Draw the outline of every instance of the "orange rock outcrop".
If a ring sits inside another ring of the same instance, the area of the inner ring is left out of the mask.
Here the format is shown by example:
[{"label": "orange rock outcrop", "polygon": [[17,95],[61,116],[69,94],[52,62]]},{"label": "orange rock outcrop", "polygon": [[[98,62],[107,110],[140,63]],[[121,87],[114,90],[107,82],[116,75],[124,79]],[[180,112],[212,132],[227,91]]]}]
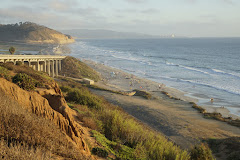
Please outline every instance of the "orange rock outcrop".
[{"label": "orange rock outcrop", "polygon": [[76,144],[81,151],[82,149],[85,153],[90,155],[89,149],[82,137],[83,132],[80,125],[75,122],[74,117],[74,111],[71,110],[67,104],[62,94],[60,89],[56,83],[52,84],[52,88],[48,89],[44,92],[43,91],[38,93],[34,91],[29,92],[22,89],[18,86],[0,77],[0,92],[3,92],[6,96],[6,98],[12,98],[17,101],[20,105],[28,111],[45,118],[50,120],[57,125],[58,125],[61,130],[70,138],[71,138],[72,142]]}]

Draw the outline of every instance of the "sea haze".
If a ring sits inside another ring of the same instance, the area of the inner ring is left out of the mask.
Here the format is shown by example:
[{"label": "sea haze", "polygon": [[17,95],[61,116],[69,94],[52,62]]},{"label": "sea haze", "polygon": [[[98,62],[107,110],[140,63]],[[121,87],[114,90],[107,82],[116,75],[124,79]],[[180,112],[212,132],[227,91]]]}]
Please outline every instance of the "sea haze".
[{"label": "sea haze", "polygon": [[[158,82],[166,84],[166,85],[186,92],[186,95],[194,97],[199,100],[199,105],[219,107],[220,106],[226,107],[234,114],[240,115],[240,42],[240,38],[186,38],[182,39],[178,38],[164,39],[129,39],[125,40],[121,39],[103,40],[79,40],[75,43],[70,45],[72,52],[72,56],[79,58],[92,60],[116,68],[123,70],[132,74]],[[213,105],[210,101],[210,97],[215,99]]]}]

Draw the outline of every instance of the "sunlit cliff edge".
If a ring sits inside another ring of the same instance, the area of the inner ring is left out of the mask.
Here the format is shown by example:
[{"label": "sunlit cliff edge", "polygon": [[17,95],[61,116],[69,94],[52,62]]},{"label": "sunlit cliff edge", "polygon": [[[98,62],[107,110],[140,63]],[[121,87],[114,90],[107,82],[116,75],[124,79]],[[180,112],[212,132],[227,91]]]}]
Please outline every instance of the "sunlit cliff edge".
[{"label": "sunlit cliff edge", "polygon": [[20,22],[20,23],[4,25],[0,24],[0,41],[15,42],[24,42],[28,43],[45,44],[63,44],[72,43],[76,41],[69,35],[62,34],[62,33],[44,26],[36,24],[37,23],[27,22],[23,22],[25,23]]}]

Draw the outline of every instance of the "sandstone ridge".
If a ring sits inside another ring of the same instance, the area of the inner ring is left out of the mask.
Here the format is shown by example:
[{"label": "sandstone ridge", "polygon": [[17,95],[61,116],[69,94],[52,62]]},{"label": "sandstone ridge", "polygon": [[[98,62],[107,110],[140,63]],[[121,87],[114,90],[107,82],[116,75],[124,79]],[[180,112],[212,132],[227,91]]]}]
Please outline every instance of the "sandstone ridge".
[{"label": "sandstone ridge", "polygon": [[20,22],[18,25],[18,23],[14,24],[2,25],[0,23],[0,41],[17,41],[29,43],[37,43],[56,44],[60,44],[73,43],[75,40],[69,35],[62,34],[62,33],[52,29],[48,28],[44,26],[39,25],[35,23],[30,22],[26,22],[24,23]]}]

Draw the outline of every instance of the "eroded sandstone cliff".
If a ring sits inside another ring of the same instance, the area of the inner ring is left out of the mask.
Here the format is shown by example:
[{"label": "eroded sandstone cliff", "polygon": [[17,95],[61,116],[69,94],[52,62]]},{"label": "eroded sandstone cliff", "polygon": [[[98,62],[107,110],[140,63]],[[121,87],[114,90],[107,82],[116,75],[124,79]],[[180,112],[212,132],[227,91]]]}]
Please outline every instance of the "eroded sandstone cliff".
[{"label": "eroded sandstone cliff", "polygon": [[78,146],[79,150],[82,150],[85,154],[90,155],[89,149],[86,143],[82,137],[83,133],[81,126],[74,120],[74,112],[68,106],[58,86],[54,81],[50,88],[36,92],[34,91],[29,92],[22,89],[18,86],[0,77],[0,91],[6,95],[6,98],[11,98],[18,102],[20,105],[22,107],[28,111],[52,121],[54,123],[64,132],[66,136],[70,138],[73,143]]}]

